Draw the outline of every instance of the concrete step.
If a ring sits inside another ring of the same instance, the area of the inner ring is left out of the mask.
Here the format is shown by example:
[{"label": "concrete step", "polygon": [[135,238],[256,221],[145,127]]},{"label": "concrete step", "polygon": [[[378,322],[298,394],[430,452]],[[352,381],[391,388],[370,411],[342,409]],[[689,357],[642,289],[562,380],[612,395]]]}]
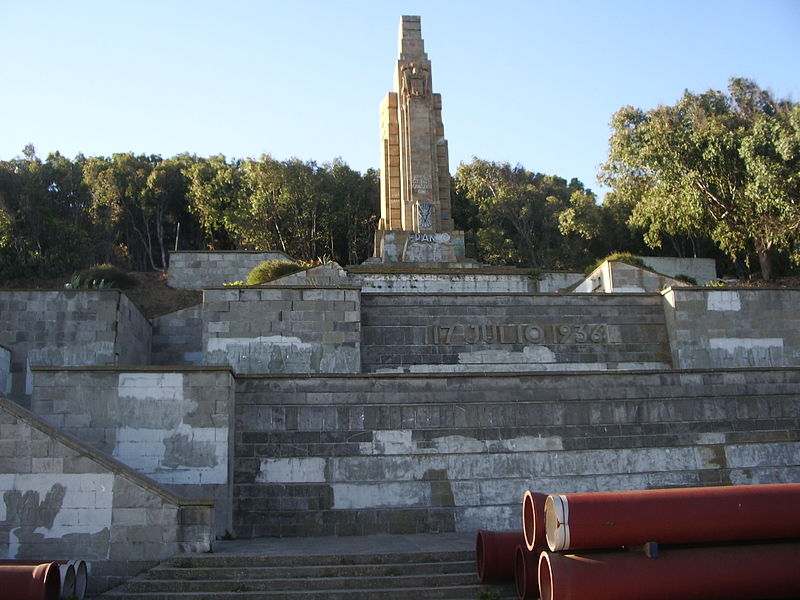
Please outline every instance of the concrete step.
[{"label": "concrete step", "polygon": [[227,598],[239,599],[326,600],[406,599],[411,595],[417,600],[433,599],[470,600],[481,597],[503,600],[515,597],[513,581],[503,586],[479,586],[476,581],[474,554],[469,551],[441,551],[437,552],[357,553],[278,555],[207,554],[197,555],[178,555],[100,597],[107,600],[178,600],[190,598],[200,600]]},{"label": "concrete step", "polygon": [[196,580],[203,579],[216,580],[235,579],[239,580],[264,579],[274,580],[287,578],[378,577],[389,575],[403,575],[412,570],[415,575],[436,575],[468,573],[474,569],[474,563],[470,561],[446,561],[442,562],[416,563],[410,565],[406,562],[377,564],[329,565],[265,566],[238,566],[216,567],[188,567],[180,568],[169,566],[160,566],[147,572],[147,579],[170,580]]}]

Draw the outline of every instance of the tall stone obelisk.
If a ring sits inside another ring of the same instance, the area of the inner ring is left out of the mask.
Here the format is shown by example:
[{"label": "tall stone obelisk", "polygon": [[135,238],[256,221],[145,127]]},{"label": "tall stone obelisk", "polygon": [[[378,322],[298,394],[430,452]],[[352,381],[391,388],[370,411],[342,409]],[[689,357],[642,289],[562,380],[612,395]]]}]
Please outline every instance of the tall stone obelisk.
[{"label": "tall stone obelisk", "polygon": [[441,95],[432,92],[431,64],[424,49],[419,16],[402,16],[400,25],[397,63],[394,78],[395,91],[389,93],[381,104],[382,161],[381,166],[381,218],[376,236],[375,256],[382,262],[442,263],[461,262],[464,256],[463,232],[455,231],[451,213],[450,182],[448,148],[441,117]]}]

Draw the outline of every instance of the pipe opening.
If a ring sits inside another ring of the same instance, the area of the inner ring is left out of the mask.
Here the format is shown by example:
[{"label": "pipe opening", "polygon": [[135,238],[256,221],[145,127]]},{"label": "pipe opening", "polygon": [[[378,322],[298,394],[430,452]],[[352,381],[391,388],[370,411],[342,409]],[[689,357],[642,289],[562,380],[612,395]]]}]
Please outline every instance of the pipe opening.
[{"label": "pipe opening", "polygon": [[536,528],[535,505],[533,496],[530,491],[526,491],[524,495],[523,502],[522,520],[524,537],[526,546],[529,551],[532,551],[534,548]]},{"label": "pipe opening", "polygon": [[553,600],[553,587],[552,572],[549,555],[546,551],[543,551],[540,556],[538,566],[538,579],[539,591],[541,600]]},{"label": "pipe opening", "polygon": [[485,532],[482,530],[478,530],[476,537],[476,545],[475,549],[476,563],[476,569],[479,583],[484,583],[486,566],[485,563],[485,558],[486,554],[485,547],[486,540],[485,539]]},{"label": "pipe opening", "polygon": [[568,524],[569,512],[568,501],[566,497],[562,495],[549,495],[545,502],[545,526],[546,538],[549,549],[554,552],[569,549],[570,539],[569,525]]}]

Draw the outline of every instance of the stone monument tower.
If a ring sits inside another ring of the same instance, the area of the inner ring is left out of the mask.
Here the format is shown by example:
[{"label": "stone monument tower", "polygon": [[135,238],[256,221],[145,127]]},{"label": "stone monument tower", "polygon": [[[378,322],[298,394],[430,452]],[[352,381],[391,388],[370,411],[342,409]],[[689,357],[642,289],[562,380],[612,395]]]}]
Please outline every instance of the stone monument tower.
[{"label": "stone monument tower", "polygon": [[380,113],[382,148],[381,177],[381,216],[375,242],[375,257],[369,262],[398,263],[459,263],[465,267],[463,232],[455,231],[451,210],[448,148],[441,117],[441,95],[432,92],[431,64],[424,49],[419,16],[403,16],[400,23],[398,57],[394,78],[395,91],[389,92],[381,104]]}]

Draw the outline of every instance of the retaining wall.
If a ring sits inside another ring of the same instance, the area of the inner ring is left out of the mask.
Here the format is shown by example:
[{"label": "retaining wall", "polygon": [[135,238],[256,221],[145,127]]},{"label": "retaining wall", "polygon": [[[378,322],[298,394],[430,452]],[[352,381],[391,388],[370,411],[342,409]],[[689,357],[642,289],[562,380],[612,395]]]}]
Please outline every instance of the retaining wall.
[{"label": "retaining wall", "polygon": [[519,528],[521,498],[526,489],[549,493],[800,481],[800,416],[797,411],[800,369],[624,372],[557,374],[311,376],[302,378],[238,377],[234,502],[236,534],[242,537],[352,535]]},{"label": "retaining wall", "polygon": [[282,252],[274,251],[177,251],[170,253],[168,276],[168,285],[174,288],[197,290],[213,287],[219,287],[226,283],[237,281],[245,281],[250,271],[262,261],[277,260],[295,262],[295,260]]},{"label": "retaining wall", "polygon": [[31,367],[55,365],[60,366],[134,365],[148,364],[150,360],[151,325],[131,300],[118,290],[67,290],[51,291],[29,290],[0,291],[0,343],[11,350],[11,380],[10,395],[21,401],[31,393]]},{"label": "retaining wall", "polygon": [[503,294],[464,295],[446,294],[429,295],[389,294],[373,295],[363,294],[362,299],[362,367],[365,372],[437,372],[637,369],[670,367],[671,360],[661,296],[634,294],[607,295]]},{"label": "retaining wall", "polygon": [[203,345],[202,341],[203,333],[202,304],[157,317],[153,321],[153,329],[151,363],[157,365],[199,366],[203,364]]},{"label": "retaining wall", "polygon": [[112,368],[35,368],[31,410],[51,425],[78,438],[84,443],[113,457],[138,472],[151,478],[176,493],[192,497],[213,498],[216,502],[216,524],[218,536],[231,530],[231,505],[233,422],[235,407],[232,375],[227,368],[173,368],[169,370],[146,368],[131,370]]},{"label": "retaining wall", "polygon": [[767,289],[682,287],[664,291],[664,306],[675,368],[751,367],[774,366],[800,366],[800,290],[775,288]]},{"label": "retaining wall", "polygon": [[90,565],[89,592],[93,595],[116,585],[178,552],[209,551],[213,537],[212,501],[207,500],[188,500],[172,494],[121,464],[85,446],[70,436],[51,427],[14,403],[0,397],[0,525],[0,557],[13,559],[86,560]]},{"label": "retaining wall", "polygon": [[356,373],[360,371],[360,329],[361,309],[359,288],[336,286],[325,287],[277,286],[266,287],[208,289],[204,291],[203,318],[203,344],[205,365],[230,365],[236,373]]}]

